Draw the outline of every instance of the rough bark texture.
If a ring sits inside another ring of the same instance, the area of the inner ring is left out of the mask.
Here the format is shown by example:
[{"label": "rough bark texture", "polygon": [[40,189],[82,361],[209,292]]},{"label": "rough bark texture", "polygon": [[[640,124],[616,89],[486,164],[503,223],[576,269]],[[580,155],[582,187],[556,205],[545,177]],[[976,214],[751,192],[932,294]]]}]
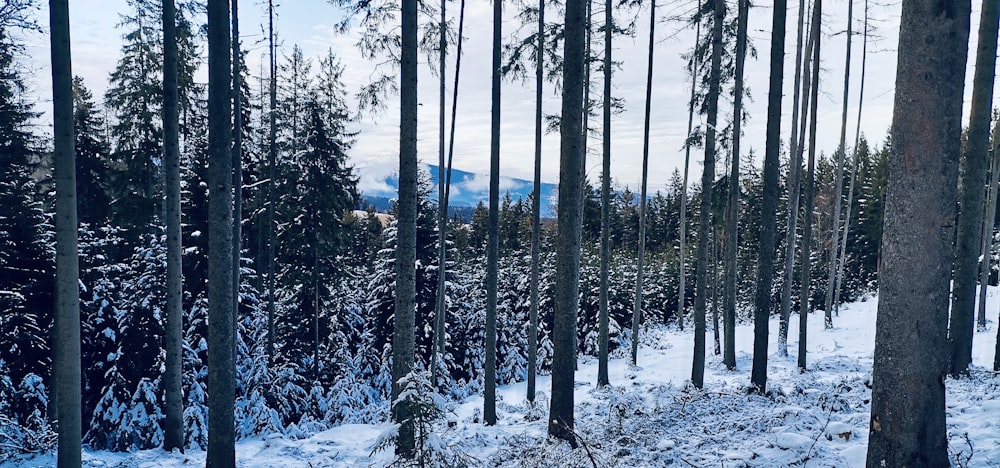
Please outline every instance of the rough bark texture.
[{"label": "rough bark texture", "polygon": [[493,31],[491,109],[491,153],[489,199],[489,215],[487,261],[487,291],[485,344],[486,352],[484,367],[484,420],[487,425],[496,425],[496,327],[498,276],[499,232],[500,125],[501,105],[501,74],[502,22],[502,1],[496,0],[493,6]]},{"label": "rough bark texture", "polygon": [[208,372],[207,385],[209,418],[208,448],[206,462],[207,467],[222,468],[235,466],[234,400],[235,396],[234,327],[232,257],[232,235],[231,118],[231,91],[229,5],[226,0],[209,0],[208,4],[209,140],[209,213],[210,217],[208,253],[209,272],[208,353]]},{"label": "rough bark texture", "polygon": [[723,315],[725,335],[723,362],[730,371],[736,368],[735,346],[737,264],[736,260],[738,248],[738,220],[740,188],[739,183],[740,145],[742,129],[742,102],[746,48],[748,0],[740,0],[738,4],[737,21],[736,65],[735,74],[731,168],[729,176],[728,198],[725,231],[724,270],[725,270]]},{"label": "rough bark texture", "polygon": [[710,245],[712,194],[711,188],[714,182],[716,151],[716,130],[721,73],[722,29],[725,13],[725,0],[715,0],[712,37],[711,72],[707,110],[708,115],[705,142],[705,153],[702,180],[702,197],[700,210],[699,241],[697,249],[696,288],[694,323],[695,335],[691,383],[697,388],[702,388],[704,384],[706,316],[708,285],[708,261]]},{"label": "rough bark texture", "polygon": [[771,305],[771,294],[774,272],[776,225],[776,213],[779,190],[779,152],[781,144],[780,126],[783,77],[784,67],[786,14],[787,4],[786,0],[775,0],[772,15],[772,25],[769,86],[765,152],[763,176],[763,197],[760,233],[760,251],[755,298],[753,360],[751,376],[751,384],[761,393],[766,393],[769,320]]},{"label": "rough bark texture", "polygon": [[[530,403],[535,400],[537,364],[540,261],[541,246],[540,241],[541,228],[540,213],[541,183],[541,152],[543,125],[542,119],[543,115],[542,101],[543,81],[543,60],[544,54],[539,53],[536,57],[535,132],[534,175],[533,182],[532,213],[530,298],[528,354],[527,398]],[[544,16],[545,0],[539,0],[538,21],[538,39],[537,50],[544,50],[545,43],[544,30]]]},{"label": "rough bark texture", "polygon": [[[653,58],[655,39],[656,7],[655,0],[651,0],[650,11],[650,28],[646,87],[642,170],[639,209],[638,247],[637,262],[636,291],[633,305],[632,328],[632,337],[638,337],[640,323],[642,316],[642,308],[646,231],[647,197],[649,150],[650,122],[651,106]],[[638,339],[631,339],[630,362],[633,366],[637,364]],[[680,327],[683,308],[679,308],[678,317]],[[683,267],[681,267],[681,285],[683,285]],[[682,216],[681,232],[683,233],[683,214]],[[682,194],[682,205],[683,201],[684,194]],[[681,242],[683,247],[683,236]]]},{"label": "rough bark texture", "polygon": [[959,186],[959,210],[957,226],[952,298],[948,340],[950,359],[949,374],[956,375],[967,374],[972,357],[972,347],[976,296],[977,274],[982,244],[984,198],[990,152],[990,129],[997,47],[998,22],[1000,6],[996,0],[985,0],[982,7],[978,38],[976,65],[973,83],[971,111],[967,137],[967,144],[964,162],[961,166],[961,182]]},{"label": "rough bark texture", "polygon": [[552,340],[553,346],[552,381],[548,434],[576,445],[573,430],[574,418],[575,333],[578,308],[581,214],[584,152],[582,119],[584,78],[585,0],[567,0],[565,14],[564,67],[560,132],[560,172],[556,261],[555,310]]},{"label": "rough bark texture", "polygon": [[50,41],[53,99],[54,175],[56,191],[56,302],[53,332],[53,392],[58,436],[57,463],[60,468],[80,467],[81,463],[82,424],[81,419],[81,373],[78,248],[77,229],[75,150],[69,16],[68,1],[54,0],[50,2]]},{"label": "rough bark texture", "polygon": [[882,253],[879,268],[879,297],[873,369],[870,429],[867,466],[949,466],[945,419],[945,374],[947,370],[946,336],[954,234],[963,91],[970,22],[970,1],[906,0],[902,6],[897,72]]},{"label": "rough bark texture", "polygon": [[[787,346],[795,256],[795,249],[801,182],[802,150],[800,124],[803,129],[806,121],[808,99],[802,99],[801,104],[802,113],[800,115],[800,91],[805,90],[804,94],[808,96],[809,76],[809,67],[802,65],[805,0],[799,0],[799,4],[793,96],[790,144],[789,148],[790,162],[788,202],[785,242],[785,255],[779,319],[778,350],[780,356],[787,356]],[[806,78],[802,77],[803,67],[806,71]],[[810,57],[808,50],[804,56]]]},{"label": "rough bark texture", "polygon": [[[612,0],[605,0],[604,52],[604,71],[602,158],[601,221],[601,246],[599,306],[599,353],[598,386],[609,386],[608,365],[608,344],[609,339],[608,308],[610,256],[610,207],[611,199],[610,178],[611,156],[611,89],[612,67],[611,63],[612,27]],[[634,334],[633,341],[637,341],[638,335]]]},{"label": "rough bark texture", "polygon": [[179,133],[178,88],[177,79],[177,49],[175,15],[175,5],[173,0],[164,0],[162,10],[164,51],[163,62],[163,124],[164,140],[163,145],[165,177],[165,220],[167,239],[166,315],[165,344],[165,364],[163,376],[164,399],[163,448],[167,451],[184,448],[182,388],[182,267]]},{"label": "rough bark texture", "polygon": [[799,336],[797,359],[797,364],[801,371],[807,369],[807,326],[808,316],[811,310],[810,291],[811,269],[811,252],[813,220],[815,173],[818,90],[819,86],[819,73],[821,45],[821,36],[822,0],[816,0],[814,4],[811,30],[812,54],[811,64],[812,68],[811,72],[812,83],[810,84],[809,149],[806,178],[803,199],[805,213],[801,248],[800,285]]},{"label": "rough bark texture", "polygon": [[402,391],[398,380],[410,373],[414,360],[415,334],[415,284],[417,192],[417,0],[402,0],[401,5],[402,27],[401,32],[400,109],[399,196],[398,207],[396,263],[396,289],[393,339],[392,392],[392,420],[400,425],[396,450],[397,455],[405,459],[412,459],[415,451],[415,430],[413,420],[414,408],[406,401],[396,401]]}]

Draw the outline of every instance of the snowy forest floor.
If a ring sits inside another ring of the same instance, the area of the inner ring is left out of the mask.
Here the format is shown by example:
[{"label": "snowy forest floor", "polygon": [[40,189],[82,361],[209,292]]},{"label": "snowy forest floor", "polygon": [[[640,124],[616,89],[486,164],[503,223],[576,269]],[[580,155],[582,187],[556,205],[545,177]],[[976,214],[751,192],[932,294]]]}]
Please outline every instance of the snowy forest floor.
[{"label": "snowy forest floor", "polygon": [[[583,443],[575,450],[545,439],[550,378],[538,377],[539,394],[534,406],[526,404],[524,382],[498,389],[498,425],[486,428],[481,422],[482,397],[473,397],[454,405],[432,440],[439,456],[450,459],[445,465],[587,467],[730,466],[780,466],[851,467],[864,465],[869,426],[871,372],[877,299],[843,305],[832,330],[824,330],[822,312],[811,314],[808,323],[808,372],[800,373],[796,364],[798,316],[791,316],[788,357],[778,356],[776,318],[771,319],[768,372],[769,396],[748,394],[753,327],[747,323],[737,325],[737,370],[727,371],[720,356],[712,354],[711,330],[704,390],[697,391],[687,386],[692,362],[693,333],[656,325],[643,330],[637,368],[630,368],[622,353],[610,362],[611,388],[596,389],[597,360],[591,357],[581,357],[576,378],[576,429]],[[989,330],[975,334],[972,377],[947,381],[947,418],[950,455],[954,466],[1000,466],[1000,377],[990,371],[996,339],[996,323],[991,321]],[[393,463],[392,448],[371,454],[380,436],[392,426],[382,425],[343,425],[298,441],[276,436],[239,441],[236,450],[239,466],[255,467],[387,466]],[[150,450],[132,453],[86,451],[83,460],[87,467],[152,467],[203,466],[205,452],[172,453]],[[0,467],[55,466],[52,454],[14,462],[0,462]],[[1000,301],[1000,291],[990,288],[990,311],[993,316]]]}]

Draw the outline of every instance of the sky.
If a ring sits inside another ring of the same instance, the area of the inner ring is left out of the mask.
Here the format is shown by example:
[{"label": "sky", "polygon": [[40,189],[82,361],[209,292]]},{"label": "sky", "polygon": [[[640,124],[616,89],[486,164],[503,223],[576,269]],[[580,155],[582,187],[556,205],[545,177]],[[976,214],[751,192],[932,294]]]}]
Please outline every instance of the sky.
[{"label": "sky", "polygon": [[[665,188],[674,170],[683,170],[690,84],[682,56],[693,46],[695,32],[677,20],[665,19],[693,8],[693,0],[676,0],[657,7],[661,18],[656,27],[650,140],[649,193]],[[466,21],[456,123],[455,168],[478,173],[489,172],[492,1],[469,0],[466,6]],[[622,62],[613,79],[613,95],[624,99],[624,111],[612,117],[611,175],[614,182],[637,189],[641,176],[649,10],[647,6],[631,14],[638,16],[635,36],[615,38],[611,57]],[[345,13],[324,0],[283,0],[278,2],[276,25],[283,52],[288,54],[296,43],[314,62],[329,49],[344,62],[346,89],[354,91],[371,79],[373,67],[357,50],[358,31],[336,34],[333,27]],[[108,76],[120,56],[122,30],[116,28],[120,13],[128,11],[126,0],[74,0],[70,2],[73,69],[98,96],[103,96]],[[882,143],[891,124],[900,2],[878,3],[871,1],[869,38],[861,130],[871,141]],[[841,0],[824,5],[817,148],[831,154],[839,145],[842,111],[848,1]],[[531,180],[534,161],[534,75],[527,82],[503,82],[501,109],[501,175]],[[753,150],[758,166],[764,154],[772,4],[761,0],[750,10],[749,35],[758,55],[747,59],[745,78],[751,97],[743,102],[750,115],[742,140],[743,155]],[[361,134],[349,157],[362,176],[361,189],[376,184],[398,169],[398,97],[392,97],[384,113],[363,118],[353,126]],[[438,164],[438,82],[421,54],[419,81],[418,152],[422,163]],[[240,3],[240,28],[244,49],[249,49],[248,68],[258,74],[266,60],[266,1]],[[852,147],[858,112],[864,2],[855,0],[848,109],[847,146]],[[789,139],[798,1],[789,2],[785,51],[785,72],[781,137],[786,147]],[[49,111],[48,37],[43,33],[29,35],[30,64],[39,111]],[[558,183],[559,140],[557,134],[547,134],[543,140],[542,180]],[[588,179],[597,182],[600,172],[601,144],[599,115],[593,122],[587,162]],[[502,27],[506,41],[518,34],[513,2],[508,2]],[[552,84],[545,83],[544,112],[559,113],[559,101]],[[691,150],[690,180],[700,180],[702,151]],[[968,60],[964,113],[968,114],[975,53]],[[969,48],[974,52],[978,27],[978,5],[974,5]],[[451,105],[451,82],[455,56],[451,54],[448,65],[448,113]],[[720,122],[732,112],[731,100],[720,101]],[[594,71],[595,97],[599,97],[601,73]],[[47,5],[41,5],[39,21],[47,26]],[[595,33],[594,53],[602,52],[601,37]],[[447,4],[449,17],[457,15],[457,3]],[[603,13],[595,6],[595,21],[602,21]],[[695,125],[703,124],[703,117],[695,116]],[[546,19],[561,20],[549,11]],[[619,21],[628,16],[619,11]]]}]

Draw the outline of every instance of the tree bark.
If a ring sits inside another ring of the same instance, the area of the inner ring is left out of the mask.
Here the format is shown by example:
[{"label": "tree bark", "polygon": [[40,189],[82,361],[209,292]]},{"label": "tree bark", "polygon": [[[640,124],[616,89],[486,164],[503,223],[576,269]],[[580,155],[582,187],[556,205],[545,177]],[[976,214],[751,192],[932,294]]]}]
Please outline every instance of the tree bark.
[{"label": "tree bark", "polygon": [[436,305],[434,319],[434,343],[432,347],[431,372],[433,385],[437,386],[439,368],[444,364],[441,360],[445,346],[446,282],[446,265],[448,206],[445,194],[446,164],[445,156],[446,98],[446,58],[447,54],[446,15],[446,7],[447,1],[442,1],[440,10],[439,65],[439,150],[438,185],[438,273]]},{"label": "tree bark", "polygon": [[53,389],[57,436],[57,463],[60,468],[79,467],[81,463],[82,420],[81,415],[81,366],[79,305],[80,301],[77,218],[75,146],[73,115],[72,68],[70,41],[69,10],[67,0],[51,0],[50,5],[50,39],[53,97],[54,175],[56,191],[56,302],[53,332]]},{"label": "tree bark", "polygon": [[[636,290],[633,306],[632,327],[632,338],[630,353],[630,362],[634,367],[637,363],[638,339],[639,327],[642,316],[642,308],[644,273],[646,233],[649,148],[653,63],[654,57],[653,53],[655,42],[656,5],[655,0],[651,0],[650,7],[650,26],[645,105],[642,174],[640,194],[637,263]],[[683,285],[683,270],[680,275],[681,279],[681,285]],[[681,228],[683,234],[683,213],[682,215]],[[690,132],[690,118],[689,120],[689,134]],[[680,261],[683,262],[683,254]],[[683,314],[679,313],[678,318]]]},{"label": "tree bark", "polygon": [[959,204],[950,324],[948,335],[950,362],[949,373],[956,376],[968,373],[972,358],[977,272],[982,245],[983,212],[989,159],[990,135],[994,80],[996,66],[998,23],[1000,16],[1000,6],[996,0],[985,0],[982,5],[975,72],[973,80],[972,100],[966,153],[964,162],[961,166],[961,182],[959,186]]},{"label": "tree bark", "polygon": [[538,337],[538,321],[540,262],[541,247],[540,240],[541,229],[540,212],[541,184],[541,156],[543,124],[542,92],[543,88],[543,55],[540,51],[545,49],[544,22],[545,0],[539,0],[538,13],[538,38],[536,62],[535,117],[535,142],[532,208],[531,268],[530,276],[531,288],[529,324],[527,392],[527,400],[534,403],[536,391],[536,384]]},{"label": "tree bark", "polygon": [[491,107],[491,162],[489,200],[489,235],[487,251],[487,286],[486,335],[485,339],[486,355],[484,367],[484,421],[486,425],[495,425],[497,420],[496,411],[496,327],[498,276],[499,234],[499,197],[501,88],[502,2],[498,0],[493,3],[493,57]]},{"label": "tree bark", "polygon": [[985,215],[983,230],[982,255],[983,259],[980,265],[980,285],[977,320],[977,327],[979,331],[986,331],[986,294],[991,270],[993,235],[998,194],[998,184],[1000,184],[1000,152],[996,151],[1000,141],[1000,125],[994,125],[990,152],[991,163],[990,182],[988,189],[989,196]]},{"label": "tree bark", "polygon": [[[610,256],[610,208],[611,198],[610,179],[611,157],[611,84],[612,73],[611,54],[613,17],[612,12],[612,0],[605,0],[604,55],[604,71],[602,156],[601,217],[601,246],[599,306],[599,344],[598,387],[609,385],[608,366],[608,344],[609,339],[608,308]],[[633,337],[634,343],[639,339],[636,333]]]},{"label": "tree bark", "polygon": [[822,0],[816,0],[814,4],[811,31],[811,42],[813,43],[811,64],[812,66],[810,91],[809,150],[805,191],[804,196],[804,208],[805,212],[801,250],[800,285],[799,336],[797,364],[801,372],[807,369],[807,329],[808,316],[811,310],[810,290],[811,276],[811,252],[813,221],[815,174],[816,139],[818,106],[819,71],[821,51],[821,36]]},{"label": "tree bark", "polygon": [[728,200],[727,206],[724,263],[725,270],[723,318],[725,331],[725,339],[723,361],[727,368],[733,371],[736,367],[735,346],[735,331],[737,284],[738,221],[740,188],[739,183],[740,143],[742,128],[742,102],[747,33],[748,0],[739,0],[738,5],[736,58],[731,168],[729,177]]},{"label": "tree bark", "polygon": [[240,273],[242,253],[242,181],[243,177],[242,158],[242,142],[243,120],[241,55],[239,41],[238,0],[231,0],[232,44],[232,113],[233,123],[232,150],[233,222],[232,270],[233,282],[234,338],[238,334],[240,287]]},{"label": "tree bark", "polygon": [[[691,144],[690,140],[692,132],[699,65],[697,53],[692,53],[690,69],[691,75],[691,96],[688,106],[688,120],[685,145],[685,159],[680,198],[679,219],[678,300],[677,315],[678,328],[683,331],[686,300],[687,227],[687,192],[690,160]],[[652,52],[654,40],[652,33],[655,18],[651,18],[650,57],[650,73],[647,77],[647,127],[648,127],[651,87]],[[701,35],[701,22],[699,17],[696,24],[695,50],[698,46]],[[644,168],[648,163],[648,129],[646,130],[647,142],[644,148]],[[697,9],[701,9],[701,0],[699,0]]]},{"label": "tree bark", "polygon": [[174,0],[164,0],[162,7],[163,41],[164,45],[163,68],[163,124],[164,140],[163,144],[165,176],[165,220],[167,239],[166,305],[165,354],[165,364],[163,376],[164,399],[163,446],[165,451],[184,448],[182,387],[182,255],[179,139],[179,117],[177,71],[178,59],[175,18],[176,14]]},{"label": "tree bark", "polygon": [[760,227],[760,247],[755,302],[753,358],[751,377],[751,384],[762,394],[766,392],[769,321],[771,306],[771,294],[774,272],[776,225],[776,213],[779,190],[779,166],[781,107],[784,66],[786,17],[787,0],[775,0],[772,15],[772,25],[769,86],[765,152],[763,175],[763,189],[762,212]]},{"label": "tree bark", "polygon": [[575,447],[574,424],[574,391],[576,318],[578,309],[581,216],[583,190],[584,132],[582,124],[585,57],[584,47],[586,2],[582,0],[567,0],[565,11],[565,32],[561,121],[559,204],[557,209],[558,229],[556,244],[556,263],[555,308],[553,334],[552,386],[547,434],[568,441]]},{"label": "tree bark", "polygon": [[269,65],[270,71],[269,94],[269,125],[267,198],[268,202],[266,222],[267,226],[267,315],[268,319],[267,352],[269,366],[273,365],[274,360],[275,330],[275,285],[274,276],[275,238],[274,219],[276,163],[277,148],[276,144],[277,86],[274,22],[274,7],[273,0],[268,0],[269,22]]},{"label": "tree bark", "polygon": [[208,254],[209,258],[208,369],[207,381],[209,420],[208,448],[206,462],[207,467],[220,468],[235,466],[234,400],[235,396],[234,327],[232,257],[232,172],[231,155],[232,133],[230,114],[231,108],[231,91],[229,5],[226,0],[208,0],[208,51],[209,91],[208,100],[209,122],[209,213],[210,217]]},{"label": "tree bark", "polygon": [[708,113],[703,174],[702,179],[702,195],[699,228],[699,242],[697,251],[695,313],[694,322],[695,334],[691,383],[697,388],[702,388],[704,384],[706,316],[708,285],[708,255],[711,225],[712,191],[716,153],[716,130],[721,77],[721,62],[723,22],[725,15],[725,0],[715,0],[712,39],[711,70],[707,108]]},{"label": "tree bark", "polygon": [[902,6],[894,110],[882,250],[878,275],[880,287],[873,369],[871,419],[867,466],[948,466],[949,460],[945,414],[945,377],[948,357],[940,351],[945,347],[955,223],[957,173],[959,164],[962,104],[970,20],[969,1],[940,2],[931,0],[908,0]]}]

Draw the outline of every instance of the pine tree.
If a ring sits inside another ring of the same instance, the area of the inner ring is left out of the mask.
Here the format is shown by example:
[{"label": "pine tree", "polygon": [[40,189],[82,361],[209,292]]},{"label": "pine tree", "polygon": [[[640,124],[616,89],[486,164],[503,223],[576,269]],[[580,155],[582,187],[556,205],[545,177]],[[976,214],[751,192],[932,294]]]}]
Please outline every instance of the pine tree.
[{"label": "pine tree", "polygon": [[74,118],[78,209],[78,217],[81,224],[87,224],[93,227],[107,224],[108,218],[107,207],[111,204],[110,170],[108,163],[110,148],[104,133],[105,123],[95,102],[91,91],[87,89],[82,78],[78,76],[73,78]]}]

